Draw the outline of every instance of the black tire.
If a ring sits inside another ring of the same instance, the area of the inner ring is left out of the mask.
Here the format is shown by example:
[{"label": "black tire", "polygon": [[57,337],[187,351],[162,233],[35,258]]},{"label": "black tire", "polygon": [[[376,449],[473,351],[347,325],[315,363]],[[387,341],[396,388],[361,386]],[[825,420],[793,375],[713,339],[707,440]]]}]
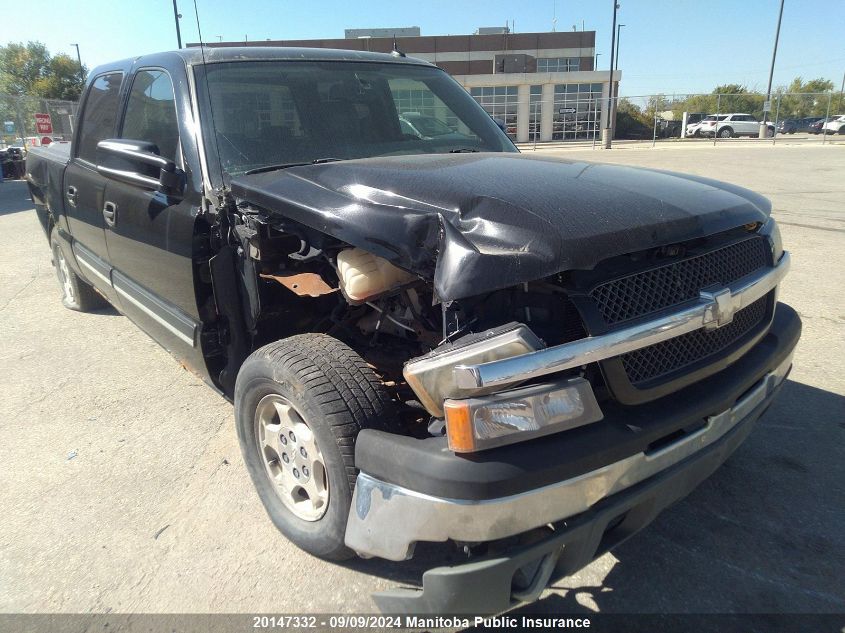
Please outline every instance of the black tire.
[{"label": "black tire", "polygon": [[[259,349],[246,359],[238,374],[234,396],[237,434],[246,466],[267,513],[277,528],[298,547],[323,559],[344,560],[355,555],[343,543],[357,472],[354,461],[354,451],[357,435],[362,428],[381,428],[391,412],[391,401],[382,383],[362,358],[342,342],[324,334],[304,334],[277,341]],[[266,451],[259,438],[258,406],[264,398],[274,394],[287,400],[310,429],[324,463],[327,481],[328,501],[321,517],[316,520],[306,520],[298,516],[285,504],[265,465]]]},{"label": "black tire", "polygon": [[50,234],[50,243],[54,268],[58,279],[63,305],[69,309],[82,312],[90,312],[107,307],[107,301],[95,290],[78,276],[67,263],[60,246],[56,228],[54,227]]},{"label": "black tire", "polygon": [[717,134],[719,138],[732,138],[734,135],[733,129],[727,126],[719,130]]}]

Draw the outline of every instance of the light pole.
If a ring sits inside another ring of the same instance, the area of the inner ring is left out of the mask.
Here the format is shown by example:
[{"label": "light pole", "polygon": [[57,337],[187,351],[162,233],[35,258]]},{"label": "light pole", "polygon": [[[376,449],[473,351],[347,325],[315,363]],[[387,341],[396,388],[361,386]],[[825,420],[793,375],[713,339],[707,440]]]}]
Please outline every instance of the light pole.
[{"label": "light pole", "polygon": [[781,0],[775,38],[767,90],[766,101],[764,104],[763,115],[760,125],[758,138],[766,138],[767,134],[767,114],[768,110],[767,105],[770,107],[772,83],[779,38],[779,34],[780,30],[784,5],[784,0]]},{"label": "light pole", "polygon": [[840,93],[837,110],[841,113],[842,104],[843,92],[844,90],[845,92],[845,72],[843,75],[842,85],[841,83]]},{"label": "light pole", "polygon": [[177,4],[177,0],[173,0],[173,7],[177,38],[178,48],[181,49],[182,47],[181,34],[180,25],[179,21],[182,16],[178,11]]},{"label": "light pole", "polygon": [[595,54],[594,69],[592,70],[597,71],[598,69],[598,58],[601,54],[602,53],[597,53]]},{"label": "light pole", "polygon": [[82,63],[80,54],[79,45],[75,43],[70,45],[76,47],[77,58],[79,66],[79,73],[80,81],[84,80]]},{"label": "light pole", "polygon": [[619,53],[621,46],[621,28],[625,26],[625,24],[618,24],[617,29],[616,45],[615,68],[619,68]]},{"label": "light pole", "polygon": [[614,0],[612,0],[613,4],[612,41],[610,55],[610,64],[608,94],[607,110],[606,115],[606,125],[603,131],[603,142],[602,144],[605,149],[610,149],[612,141],[612,108],[614,91],[613,87],[614,59],[617,27],[616,29],[617,11],[620,5]]}]

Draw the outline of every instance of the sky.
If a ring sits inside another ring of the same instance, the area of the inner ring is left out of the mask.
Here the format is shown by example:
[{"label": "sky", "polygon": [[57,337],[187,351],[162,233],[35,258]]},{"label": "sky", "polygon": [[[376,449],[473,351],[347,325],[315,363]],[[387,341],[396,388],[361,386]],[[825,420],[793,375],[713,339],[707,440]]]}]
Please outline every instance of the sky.
[{"label": "sky", "polygon": [[[424,35],[467,34],[482,26],[502,25],[513,20],[515,32],[552,31],[554,18],[558,31],[586,28],[597,32],[598,69],[609,69],[613,0],[426,0],[415,2],[372,0],[196,0],[204,41],[282,39],[341,38],[345,28],[418,26]],[[737,83],[765,92],[767,83],[780,0],[619,0],[618,20],[622,25],[619,66],[622,71],[621,96],[709,92],[718,84]],[[177,48],[172,0],[40,0],[29,2],[9,0],[0,11],[0,43],[40,40],[54,53],[77,54],[71,43],[78,43],[83,61],[89,68],[118,59]],[[788,84],[794,77],[831,79],[838,91],[845,71],[845,0],[786,0],[773,86]],[[193,0],[178,0],[183,42],[199,41]]]}]

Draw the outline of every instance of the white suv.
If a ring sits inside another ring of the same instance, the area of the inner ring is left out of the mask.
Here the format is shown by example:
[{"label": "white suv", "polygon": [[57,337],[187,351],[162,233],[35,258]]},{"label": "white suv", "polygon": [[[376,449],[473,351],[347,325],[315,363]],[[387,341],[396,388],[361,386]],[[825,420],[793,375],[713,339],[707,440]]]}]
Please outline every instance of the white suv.
[{"label": "white suv", "polygon": [[838,115],[833,117],[826,123],[824,125],[823,129],[832,134],[835,133],[841,134],[845,134],[845,115]]},{"label": "white suv", "polygon": [[[731,113],[729,114],[712,115],[707,117],[703,120],[699,129],[699,133],[703,136],[713,136],[714,134],[720,138],[728,138],[742,136],[758,137],[760,122],[752,115],[741,113]],[[773,125],[767,123],[767,135],[771,136],[774,131]]]}]

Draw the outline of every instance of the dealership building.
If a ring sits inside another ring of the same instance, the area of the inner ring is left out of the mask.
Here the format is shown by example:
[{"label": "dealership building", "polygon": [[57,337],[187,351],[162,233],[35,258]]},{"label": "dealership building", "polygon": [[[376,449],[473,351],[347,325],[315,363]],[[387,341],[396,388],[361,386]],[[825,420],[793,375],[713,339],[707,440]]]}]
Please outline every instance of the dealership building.
[{"label": "dealership building", "polygon": [[[242,41],[211,43],[207,46],[268,46],[328,48],[380,52],[390,52],[395,48],[409,56],[429,61],[451,74],[493,117],[504,121],[507,131],[517,142],[587,140],[601,137],[601,127],[606,127],[607,107],[610,83],[610,71],[595,71],[595,31],[512,33],[505,27],[484,28],[471,35],[421,36],[418,26],[392,29],[348,29],[344,39]],[[414,95],[403,95],[409,107],[423,111],[428,104],[414,102]],[[612,80],[618,85],[622,73],[616,70]]]}]

